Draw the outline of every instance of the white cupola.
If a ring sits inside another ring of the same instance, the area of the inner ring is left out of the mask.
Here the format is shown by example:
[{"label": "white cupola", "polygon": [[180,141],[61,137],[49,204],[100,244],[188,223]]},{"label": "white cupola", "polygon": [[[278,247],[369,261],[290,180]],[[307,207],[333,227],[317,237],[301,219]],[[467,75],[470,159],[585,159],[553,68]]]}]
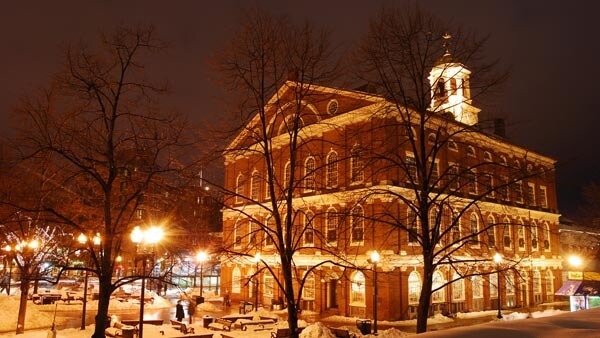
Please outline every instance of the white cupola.
[{"label": "white cupola", "polygon": [[432,97],[431,104],[431,110],[440,114],[447,113],[452,114],[455,120],[468,125],[475,125],[478,121],[478,114],[481,110],[473,106],[470,94],[470,90],[469,77],[471,73],[463,64],[454,59],[447,49],[448,41],[451,36],[447,34],[444,37],[446,50],[444,54],[436,63],[432,69],[429,76]]}]

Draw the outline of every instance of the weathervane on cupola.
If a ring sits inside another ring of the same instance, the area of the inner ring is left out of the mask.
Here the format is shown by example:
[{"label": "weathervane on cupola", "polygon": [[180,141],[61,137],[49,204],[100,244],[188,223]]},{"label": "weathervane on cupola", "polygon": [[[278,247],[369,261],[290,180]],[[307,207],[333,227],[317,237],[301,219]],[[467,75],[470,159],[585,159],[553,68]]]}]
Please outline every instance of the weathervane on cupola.
[{"label": "weathervane on cupola", "polygon": [[469,125],[477,125],[479,109],[473,106],[470,94],[470,86],[469,79],[471,72],[465,65],[454,59],[449,50],[452,34],[446,33],[442,37],[444,40],[443,46],[444,50],[444,54],[434,65],[429,76],[432,97],[431,102],[431,111],[451,116],[457,121]]}]

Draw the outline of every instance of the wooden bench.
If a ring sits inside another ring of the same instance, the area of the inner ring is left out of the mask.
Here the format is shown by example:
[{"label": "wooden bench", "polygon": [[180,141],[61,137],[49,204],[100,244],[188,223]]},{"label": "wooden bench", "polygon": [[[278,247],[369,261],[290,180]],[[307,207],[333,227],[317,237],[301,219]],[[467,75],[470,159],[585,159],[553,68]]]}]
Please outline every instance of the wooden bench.
[{"label": "wooden bench", "polygon": [[328,328],[336,337],[337,338],[354,338],[357,336],[352,332],[351,332],[347,329],[340,328],[336,328],[328,327]]},{"label": "wooden bench", "polygon": [[219,318],[214,322],[213,322],[207,325],[209,329],[225,331],[230,331],[232,326],[233,322],[230,321],[225,319]]},{"label": "wooden bench", "polygon": [[[143,320],[143,324],[145,324],[159,326],[163,325],[163,320],[161,319],[157,319],[153,320],[149,319],[145,319]],[[139,324],[139,320],[122,320],[121,323],[128,325],[136,326]]]},{"label": "wooden bench", "polygon": [[233,337],[233,336],[222,333],[220,334],[221,336],[221,338],[235,338],[237,337]]},{"label": "wooden bench", "polygon": [[278,317],[263,316],[259,316],[260,320],[272,320],[275,324],[278,320]]},{"label": "wooden bench", "polygon": [[240,324],[242,332],[247,330],[247,326],[260,325],[263,329],[265,324],[274,324],[275,322],[271,317],[270,319],[252,320],[242,319],[236,322]]},{"label": "wooden bench", "polygon": [[226,315],[220,318],[233,322],[236,322],[237,320],[244,319],[252,320],[254,317],[253,315],[249,314],[238,314],[240,315],[234,314],[229,314],[231,315]]}]

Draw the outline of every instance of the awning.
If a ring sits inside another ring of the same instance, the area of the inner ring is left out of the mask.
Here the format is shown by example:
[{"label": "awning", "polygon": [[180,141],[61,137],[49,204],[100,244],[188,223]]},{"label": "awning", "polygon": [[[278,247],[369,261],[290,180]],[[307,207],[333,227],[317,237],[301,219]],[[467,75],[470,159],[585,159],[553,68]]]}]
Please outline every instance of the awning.
[{"label": "awning", "polygon": [[576,281],[570,280],[565,282],[561,288],[554,295],[566,296],[579,295],[600,295],[600,282],[596,281]]},{"label": "awning", "polygon": [[561,287],[555,294],[555,295],[566,296],[570,296],[574,295],[582,283],[582,281],[571,281],[569,280],[564,283]]}]

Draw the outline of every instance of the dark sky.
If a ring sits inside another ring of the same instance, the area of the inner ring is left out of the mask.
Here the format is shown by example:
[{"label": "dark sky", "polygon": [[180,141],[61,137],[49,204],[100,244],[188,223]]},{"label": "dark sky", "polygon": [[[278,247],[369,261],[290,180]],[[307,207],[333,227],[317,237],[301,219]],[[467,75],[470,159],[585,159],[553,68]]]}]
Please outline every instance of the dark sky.
[{"label": "dark sky", "polygon": [[[499,58],[502,66],[511,68],[511,76],[494,114],[507,120],[507,133],[512,141],[558,160],[559,208],[563,214],[573,215],[581,187],[591,181],[600,182],[600,103],[600,70],[598,66],[600,1],[514,0],[421,0],[420,7],[446,19],[451,19],[469,29],[491,35],[486,50],[492,58]],[[1,72],[0,77],[0,130],[5,131],[5,118],[20,96],[37,86],[44,86],[61,61],[62,44],[81,39],[94,41],[98,30],[110,31],[116,24],[154,23],[163,39],[171,42],[171,46],[160,69],[172,84],[174,104],[193,119],[218,114],[216,94],[204,68],[206,58],[223,42],[227,40],[237,16],[237,9],[250,2],[229,0],[211,1],[188,0],[168,1],[161,0],[131,1],[122,0],[68,1],[41,1],[10,1],[3,4],[0,19],[0,35],[3,47],[0,53]],[[366,32],[369,19],[375,15],[384,1],[332,0],[310,0],[296,1],[275,0],[257,2],[263,6],[299,19],[307,18],[332,30],[336,43],[349,43]]]}]

